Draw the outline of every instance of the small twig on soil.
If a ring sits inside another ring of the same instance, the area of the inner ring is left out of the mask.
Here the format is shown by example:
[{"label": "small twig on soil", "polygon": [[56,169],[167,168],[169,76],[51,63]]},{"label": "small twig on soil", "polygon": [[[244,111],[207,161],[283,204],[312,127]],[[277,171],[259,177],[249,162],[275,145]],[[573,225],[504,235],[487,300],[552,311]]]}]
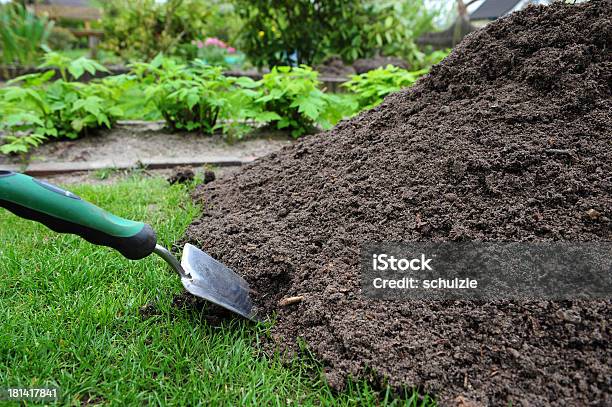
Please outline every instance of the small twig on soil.
[{"label": "small twig on soil", "polygon": [[287,297],[282,299],[278,301],[278,305],[282,307],[284,307],[301,302],[302,301],[304,297],[302,296],[294,296],[292,297]]}]

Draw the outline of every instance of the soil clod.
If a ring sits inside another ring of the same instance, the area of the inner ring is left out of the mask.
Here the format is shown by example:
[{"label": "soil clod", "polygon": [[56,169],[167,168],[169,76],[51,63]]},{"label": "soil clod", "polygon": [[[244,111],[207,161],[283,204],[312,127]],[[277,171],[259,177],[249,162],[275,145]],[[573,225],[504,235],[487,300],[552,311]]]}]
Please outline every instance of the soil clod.
[{"label": "soil clod", "polygon": [[177,183],[182,184],[193,181],[195,177],[195,173],[191,167],[178,167],[174,172],[167,180],[172,186]]},{"label": "soil clod", "polygon": [[203,174],[203,184],[207,184],[211,182],[215,181],[216,177],[215,172],[214,172],[210,170],[206,170]]}]

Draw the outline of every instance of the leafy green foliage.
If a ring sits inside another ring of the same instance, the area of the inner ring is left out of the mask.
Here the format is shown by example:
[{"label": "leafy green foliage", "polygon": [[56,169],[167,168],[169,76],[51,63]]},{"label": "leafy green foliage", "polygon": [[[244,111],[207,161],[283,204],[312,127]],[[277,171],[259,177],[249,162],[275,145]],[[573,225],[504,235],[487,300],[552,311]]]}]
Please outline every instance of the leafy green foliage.
[{"label": "leafy green foliage", "polygon": [[163,118],[172,130],[198,131],[204,134],[220,132],[230,137],[240,137],[254,124],[272,126],[290,131],[295,138],[320,128],[329,129],[344,117],[350,116],[360,109],[375,107],[388,94],[410,85],[428,70],[410,72],[391,66],[355,76],[344,85],[352,93],[341,95],[327,94],[322,89],[317,72],[306,66],[296,67],[275,67],[258,82],[246,77],[225,77],[220,67],[214,67],[197,60],[190,66],[160,54],[149,63],[134,63],[129,74],[112,76],[86,83],[73,81],[86,73],[93,74],[105,68],[96,62],[83,57],[72,60],[60,54],[48,53],[41,67],[50,69],[44,72],[19,77],[0,90],[0,129],[4,134],[4,144],[0,146],[0,153],[25,153],[51,137],[74,139],[100,127],[110,128],[117,119],[123,117],[150,120]]},{"label": "leafy green foliage", "polygon": [[178,63],[172,59],[164,58],[160,55],[150,63],[138,63],[133,65],[133,72],[140,81],[146,85],[145,91],[146,103],[152,103],[159,111],[170,128],[177,130],[185,130],[189,131],[198,130],[206,134],[210,134],[218,130],[225,130],[229,119],[238,120],[245,118],[250,103],[250,97],[243,87],[234,85],[237,81],[244,85],[246,81],[224,76],[221,67],[213,67],[196,60],[194,67]]},{"label": "leafy green foliage", "polygon": [[38,58],[42,55],[48,37],[54,24],[43,17],[38,17],[18,3],[9,3],[11,4],[0,5],[0,62],[5,65],[12,64],[31,65],[36,63]]},{"label": "leafy green foliage", "polygon": [[[55,53],[48,53],[41,67],[51,68],[46,72],[26,75],[9,82],[9,86],[0,89],[0,130],[6,133],[4,144],[0,146],[0,152],[5,154],[14,153],[26,153],[30,148],[38,146],[50,136],[60,138],[64,137],[74,139],[93,129],[103,126],[110,128],[113,122],[123,114],[117,103],[119,91],[112,86],[112,82],[103,80],[86,84],[69,80],[77,79],[86,72],[93,74],[98,70],[106,69],[94,61],[83,58],[71,61]],[[60,72],[61,78],[51,82],[56,70]]]},{"label": "leafy green foliage", "polygon": [[104,66],[93,60],[84,57],[80,57],[73,60],[66,56],[59,53],[51,52],[45,54],[43,63],[38,67],[40,68],[58,69],[64,82],[69,80],[69,75],[74,79],[78,79],[86,72],[94,76],[97,71],[105,72],[109,72]]},{"label": "leafy green foliage", "polygon": [[57,51],[72,50],[77,46],[79,41],[73,33],[69,29],[64,27],[54,26],[51,31],[48,38],[47,43],[48,47],[52,50]]},{"label": "leafy green foliage", "polygon": [[121,118],[125,120],[133,120],[156,121],[163,120],[162,115],[154,104],[144,102],[146,97],[145,92],[148,85],[142,82],[133,74],[124,74],[105,77],[103,81],[118,97],[117,105],[123,113]]},{"label": "leafy green foliage", "polygon": [[232,2],[225,0],[208,0],[207,3],[210,8],[210,14],[205,23],[205,31],[204,35],[208,37],[215,37],[231,44],[233,44],[237,37],[242,27],[242,20],[236,11],[236,7]]},{"label": "leafy green foliage", "polygon": [[444,50],[435,50],[426,53],[424,52],[415,53],[414,56],[415,60],[412,62],[411,66],[417,66],[425,69],[437,64],[440,62],[450,54],[451,49],[446,49]]},{"label": "leafy green foliage", "polygon": [[382,102],[384,97],[405,87],[411,86],[419,77],[427,73],[429,69],[424,69],[412,72],[390,65],[385,68],[379,68],[360,75],[356,75],[352,76],[351,80],[343,84],[348,90],[355,93],[359,104],[359,109],[368,109],[376,106]]},{"label": "leafy green foliage", "polygon": [[344,61],[349,63],[358,58],[371,57],[379,54],[400,56],[412,63],[421,55],[413,40],[422,33],[432,28],[432,22],[438,11],[429,6],[425,7],[424,0],[418,0],[407,2],[362,0],[236,0],[237,11],[243,20],[243,28],[239,37],[240,48],[245,52],[256,66],[296,65],[300,64],[315,65],[330,55],[340,55]]},{"label": "leafy green foliage", "polygon": [[[246,77],[225,77],[220,67],[214,67],[197,60],[190,66],[159,55],[149,63],[134,63],[129,74],[112,76],[86,83],[73,81],[86,73],[94,74],[105,68],[94,61],[82,57],[72,61],[61,54],[48,53],[41,67],[50,69],[42,73],[26,75],[9,82],[9,86],[0,89],[0,129],[4,134],[4,144],[0,146],[0,153],[25,153],[51,137],[76,138],[100,127],[110,128],[117,119],[123,117],[152,120],[163,118],[172,130],[197,131],[207,134],[220,132],[234,138],[241,138],[252,124],[273,126],[290,131],[295,138],[319,128],[329,129],[339,120],[353,113],[357,105],[352,97],[326,94],[322,90],[315,71],[305,66],[297,68],[277,67],[258,82]],[[53,80],[58,71],[59,79]]]},{"label": "leafy green foliage", "polygon": [[343,15],[333,16],[331,22],[333,30],[329,38],[329,52],[339,55],[347,62],[351,62],[359,58],[369,58],[380,54],[400,57],[406,60],[412,66],[423,66],[418,63],[423,54],[417,47],[414,40],[423,33],[433,28],[433,20],[439,11],[430,4],[426,6],[424,0],[418,0],[398,2],[399,1],[358,1],[360,7],[355,11],[342,8]]},{"label": "leafy green foliage", "polygon": [[105,34],[102,46],[106,49],[115,53],[127,60],[143,59],[148,61],[161,52],[169,54],[176,50],[178,44],[191,42],[200,38],[205,34],[206,22],[211,14],[211,6],[206,2],[195,0],[169,0],[163,3],[152,0],[111,0],[103,2],[104,12],[102,24]]},{"label": "leafy green foliage", "polygon": [[329,129],[338,121],[343,118],[345,112],[354,110],[354,105],[345,99],[341,100],[333,95],[326,94],[320,88],[320,83],[317,78],[318,73],[307,66],[297,68],[285,67],[274,67],[270,73],[263,76],[255,102],[261,112],[259,117],[268,121],[279,129],[286,129],[291,131],[292,136],[298,137],[313,130],[315,124],[319,124],[324,129]]},{"label": "leafy green foliage", "polygon": [[260,81],[255,81],[247,77],[227,77],[222,74],[220,67],[213,67],[196,60],[192,67],[159,55],[150,63],[137,63],[132,65],[132,76],[144,86],[145,102],[156,107],[170,128],[177,130],[198,131],[208,134],[218,131],[226,133],[241,133],[246,122],[253,122],[263,125],[272,125],[280,129],[290,130],[293,136],[297,137],[311,131],[318,125],[325,129],[329,128],[348,113],[352,113],[356,105],[352,100],[325,94],[320,88],[320,83],[317,79],[317,72],[305,66],[299,68],[281,67],[275,68]]},{"label": "leafy green foliage", "polygon": [[235,0],[236,9],[243,21],[243,28],[239,35],[239,48],[247,54],[253,64],[259,67],[267,65],[271,67],[283,65],[312,64],[321,60],[325,53],[324,39],[333,32],[334,28],[330,19],[342,14],[344,10],[350,15],[355,7],[357,1],[331,0]]}]

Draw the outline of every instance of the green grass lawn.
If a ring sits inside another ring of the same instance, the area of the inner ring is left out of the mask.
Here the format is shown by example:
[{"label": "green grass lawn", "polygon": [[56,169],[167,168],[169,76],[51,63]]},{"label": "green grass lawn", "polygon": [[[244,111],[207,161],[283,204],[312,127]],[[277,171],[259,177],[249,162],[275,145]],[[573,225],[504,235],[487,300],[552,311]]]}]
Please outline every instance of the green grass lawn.
[{"label": "green grass lawn", "polygon": [[[364,383],[352,385],[346,393],[334,394],[317,375],[320,368],[308,362],[296,360],[289,365],[281,363],[278,357],[268,358],[260,353],[256,342],[268,332],[264,324],[254,325],[238,319],[212,326],[195,310],[172,306],[173,297],[183,291],[180,281],[156,255],[140,261],[128,261],[110,249],[94,246],[72,235],[57,235],[39,224],[20,219],[0,207],[0,388],[56,386],[62,388],[59,404],[158,405],[272,405],[303,404],[344,405],[366,404],[399,405],[421,405],[414,393],[407,400],[391,399],[388,393],[376,393]],[[80,186],[69,188],[84,198],[118,215],[150,223],[158,233],[160,242],[168,247],[178,240],[199,209],[190,202],[188,186],[170,186],[161,178],[131,177],[112,186]],[[159,314],[144,318],[139,309],[149,303],[157,304]]]}]

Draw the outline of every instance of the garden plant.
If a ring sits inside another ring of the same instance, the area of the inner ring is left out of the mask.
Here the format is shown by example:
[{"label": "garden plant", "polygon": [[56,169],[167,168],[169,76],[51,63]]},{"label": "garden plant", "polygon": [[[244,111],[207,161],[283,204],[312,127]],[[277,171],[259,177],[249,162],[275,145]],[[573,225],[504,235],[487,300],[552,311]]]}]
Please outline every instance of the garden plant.
[{"label": "garden plant", "polygon": [[7,65],[18,64],[28,66],[38,64],[38,59],[45,51],[48,39],[54,24],[43,17],[38,17],[19,3],[10,3],[8,4],[0,4],[0,65]]},{"label": "garden plant", "polygon": [[270,73],[264,75],[262,81],[253,88],[255,98],[254,103],[260,112],[264,112],[266,120],[279,129],[286,129],[290,131],[292,136],[297,137],[312,131],[317,124],[324,129],[329,129],[341,119],[351,114],[355,108],[351,100],[325,93],[320,89],[321,85],[317,78],[318,73],[307,66],[302,66],[298,68],[284,67],[274,67]]},{"label": "garden plant", "polygon": [[200,39],[205,27],[205,23],[210,14],[210,10],[205,2],[193,0],[170,0],[163,3],[152,0],[141,0],[137,1],[123,0],[112,0],[107,2],[103,2],[104,14],[102,21],[102,27],[105,33],[104,48],[122,56],[126,61],[140,59],[151,60],[160,52],[169,53],[177,49],[178,45]]},{"label": "garden plant", "polygon": [[360,109],[369,109],[374,107],[381,103],[386,96],[390,94],[412,85],[420,77],[429,71],[426,69],[412,72],[390,65],[384,68],[379,68],[360,75],[355,75],[348,81],[342,85],[355,94]]},{"label": "garden plant", "polygon": [[352,1],[335,0],[329,1],[319,1],[303,0],[296,1],[276,0],[237,0],[237,11],[243,21],[243,27],[239,33],[238,44],[255,66],[296,65],[302,64],[313,65],[322,62],[328,55],[340,55],[348,64],[358,58],[371,57],[377,54],[401,56],[413,64],[423,57],[414,43],[414,38],[433,27],[433,20],[438,10],[426,7],[423,1],[402,2]]},{"label": "garden plant", "polygon": [[144,84],[145,102],[153,104],[161,114],[169,127],[176,130],[199,131],[210,134],[229,125],[228,120],[232,119],[238,121],[244,118],[245,107],[249,106],[251,102],[243,87],[235,86],[236,79],[224,76],[220,67],[214,67],[196,61],[192,68],[160,55],[150,63],[134,63],[132,70],[137,80]]},{"label": "garden plant", "polygon": [[232,77],[224,75],[220,66],[211,66],[200,60],[186,64],[160,54],[149,63],[141,62],[132,64],[128,74],[110,76],[85,83],[76,81],[86,73],[91,75],[108,70],[95,61],[82,57],[72,60],[58,53],[45,53],[40,73],[30,74],[11,80],[6,87],[0,88],[1,128],[6,133],[0,152],[5,154],[26,153],[49,138],[77,138],[103,127],[111,128],[118,119],[132,117],[150,119],[162,118],[170,129],[181,131],[196,131],[205,134],[220,132],[231,138],[239,138],[245,135],[252,126],[268,126],[287,131],[294,137],[330,128],[343,118],[351,116],[360,110],[375,106],[388,94],[410,85],[428,70],[410,72],[394,67],[390,67],[354,77],[345,86],[351,91],[350,95],[337,95],[324,92],[317,73],[308,67],[275,67],[260,80],[256,81],[247,77]]},{"label": "garden plant", "polygon": [[[71,60],[56,53],[47,53],[41,67],[49,70],[42,72],[23,76],[9,82],[8,86],[0,88],[0,130],[6,132],[4,143],[0,147],[1,153],[25,153],[32,147],[36,147],[50,137],[75,139],[91,130],[104,126],[108,129],[123,113],[117,105],[119,95],[115,87],[110,86],[110,80],[86,84],[76,81],[86,72],[93,74],[107,69],[96,62],[85,58]],[[52,80],[56,75],[59,71],[59,79]]]}]

